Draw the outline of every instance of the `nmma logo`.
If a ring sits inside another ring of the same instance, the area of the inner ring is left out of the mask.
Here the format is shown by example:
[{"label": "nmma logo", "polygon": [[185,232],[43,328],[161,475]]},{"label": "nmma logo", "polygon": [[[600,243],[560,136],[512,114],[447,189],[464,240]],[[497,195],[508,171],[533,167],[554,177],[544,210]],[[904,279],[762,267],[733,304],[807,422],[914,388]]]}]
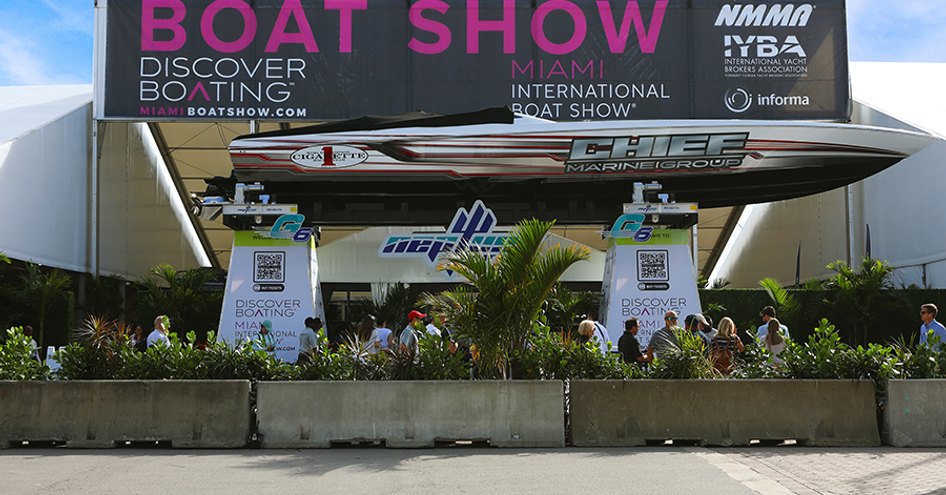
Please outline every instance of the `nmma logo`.
[{"label": "nmma logo", "polygon": [[810,4],[763,4],[759,5],[749,4],[728,4],[722,6],[714,24],[716,26],[743,27],[806,27],[815,8]]}]

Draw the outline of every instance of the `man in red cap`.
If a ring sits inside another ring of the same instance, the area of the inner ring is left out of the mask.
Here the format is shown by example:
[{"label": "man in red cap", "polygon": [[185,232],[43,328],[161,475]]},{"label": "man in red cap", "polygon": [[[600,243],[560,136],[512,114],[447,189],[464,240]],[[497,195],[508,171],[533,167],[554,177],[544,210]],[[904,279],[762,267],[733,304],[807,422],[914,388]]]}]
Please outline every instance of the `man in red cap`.
[{"label": "man in red cap", "polygon": [[401,352],[409,352],[412,356],[416,357],[418,352],[418,336],[416,327],[420,327],[423,331],[423,320],[427,315],[416,310],[411,310],[407,316],[408,324],[402,331],[399,338],[399,348]]}]

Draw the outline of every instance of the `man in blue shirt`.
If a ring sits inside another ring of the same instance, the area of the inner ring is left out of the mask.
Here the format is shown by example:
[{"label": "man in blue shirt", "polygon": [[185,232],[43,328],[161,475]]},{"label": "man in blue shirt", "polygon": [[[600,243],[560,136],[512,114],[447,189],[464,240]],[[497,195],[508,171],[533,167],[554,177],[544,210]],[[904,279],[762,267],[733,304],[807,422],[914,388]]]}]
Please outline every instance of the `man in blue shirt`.
[{"label": "man in blue shirt", "polygon": [[923,323],[920,328],[920,344],[926,344],[930,333],[940,339],[940,343],[946,342],[946,327],[937,321],[935,319],[938,310],[934,304],[923,304],[920,310],[920,316]]}]

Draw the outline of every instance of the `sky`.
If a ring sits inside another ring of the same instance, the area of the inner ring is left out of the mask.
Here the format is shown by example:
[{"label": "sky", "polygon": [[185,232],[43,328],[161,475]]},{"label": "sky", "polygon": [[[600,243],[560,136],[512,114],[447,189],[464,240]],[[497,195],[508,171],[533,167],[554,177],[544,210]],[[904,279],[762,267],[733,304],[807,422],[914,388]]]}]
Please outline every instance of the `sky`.
[{"label": "sky", "polygon": [[[0,0],[0,85],[82,84],[92,82],[93,20],[94,0]],[[855,61],[922,62],[946,62],[946,7],[946,0],[847,0],[848,18],[849,60]]]}]

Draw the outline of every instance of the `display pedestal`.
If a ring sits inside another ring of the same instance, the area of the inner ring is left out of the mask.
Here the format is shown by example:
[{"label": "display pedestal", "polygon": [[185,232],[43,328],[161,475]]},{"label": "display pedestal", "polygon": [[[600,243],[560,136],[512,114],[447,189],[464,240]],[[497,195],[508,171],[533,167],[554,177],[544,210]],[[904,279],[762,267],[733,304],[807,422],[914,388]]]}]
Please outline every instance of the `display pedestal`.
[{"label": "display pedestal", "polygon": [[308,316],[325,319],[319,283],[315,243],[311,238],[306,242],[298,242],[291,239],[277,239],[252,231],[235,231],[226,288],[217,339],[233,345],[256,338],[262,322],[270,320],[276,342],[276,358],[295,363],[299,350],[298,332],[304,328],[304,321]]},{"label": "display pedestal", "polygon": [[611,237],[607,254],[602,289],[603,298],[601,315],[612,342],[617,342],[624,330],[624,321],[635,316],[639,321],[639,333],[636,337],[642,346],[646,346],[654,332],[665,325],[664,316],[667,311],[676,311],[680,318],[679,325],[683,327],[683,318],[687,315],[702,312],[689,246],[690,229],[665,229],[655,228],[649,236]]}]

